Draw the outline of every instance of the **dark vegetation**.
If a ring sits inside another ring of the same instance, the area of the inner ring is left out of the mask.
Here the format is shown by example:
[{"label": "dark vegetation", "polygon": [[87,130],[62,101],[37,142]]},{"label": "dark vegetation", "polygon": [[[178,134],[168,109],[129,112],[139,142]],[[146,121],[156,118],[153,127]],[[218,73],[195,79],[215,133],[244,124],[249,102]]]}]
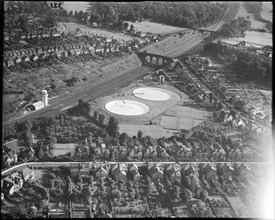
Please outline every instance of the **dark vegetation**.
[{"label": "dark vegetation", "polygon": [[107,2],[103,3],[99,2],[94,2],[90,3],[90,10],[92,14],[91,19],[97,22],[112,22],[116,23],[120,20],[132,21],[134,22],[138,20],[147,19],[157,22],[181,27],[185,27],[194,28],[207,25],[215,22],[219,20],[224,14],[228,6],[224,3],[215,3],[211,4],[207,3],[181,2],[159,2],[122,2],[118,3],[112,2]]},{"label": "dark vegetation", "polygon": [[230,68],[240,76],[250,81],[252,80],[260,84],[270,87],[272,79],[272,64],[271,60],[267,60],[260,55],[255,53],[250,52],[241,50],[237,48],[236,49],[226,45],[217,43],[210,43],[204,46],[204,50],[215,54],[228,55],[234,56],[236,58],[229,65]]},{"label": "dark vegetation", "polygon": [[239,37],[245,37],[245,31],[251,30],[251,23],[249,20],[245,20],[243,17],[239,17],[239,18],[233,20],[229,23],[224,25],[219,33],[222,37],[230,38]]}]

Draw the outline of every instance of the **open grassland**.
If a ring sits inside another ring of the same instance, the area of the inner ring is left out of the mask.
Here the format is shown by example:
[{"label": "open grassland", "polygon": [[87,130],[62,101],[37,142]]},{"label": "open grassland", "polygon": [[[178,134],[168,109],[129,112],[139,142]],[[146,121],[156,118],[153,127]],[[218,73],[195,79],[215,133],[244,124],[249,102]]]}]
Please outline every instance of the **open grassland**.
[{"label": "open grassland", "polygon": [[236,44],[239,42],[244,41],[247,43],[252,44],[267,45],[271,46],[273,45],[272,38],[272,34],[270,33],[266,33],[251,31],[247,31],[245,32],[246,36],[243,38],[230,38],[226,39],[225,38],[226,42]]},{"label": "open grassland", "polygon": [[[249,14],[246,10],[242,2],[239,11],[236,16],[236,18],[241,17],[242,17],[250,21],[251,21],[251,27],[254,28],[265,28],[265,23],[263,22],[257,21],[252,14]],[[272,13],[273,7],[271,2],[263,2],[262,10],[261,14],[262,18],[267,20],[272,21]]]},{"label": "open grassland", "polygon": [[134,26],[136,31],[147,32],[149,32],[159,34],[166,34],[173,33],[181,31],[187,30],[189,29],[183,28],[182,28],[171,26],[166,25],[158,23],[146,21],[138,22],[132,23],[134,22],[130,22],[126,21],[130,24],[129,25],[133,24]]},{"label": "open grassland", "polygon": [[268,20],[272,22],[273,20],[272,16],[273,10],[273,6],[272,2],[263,2],[262,10],[261,15],[263,19]]}]

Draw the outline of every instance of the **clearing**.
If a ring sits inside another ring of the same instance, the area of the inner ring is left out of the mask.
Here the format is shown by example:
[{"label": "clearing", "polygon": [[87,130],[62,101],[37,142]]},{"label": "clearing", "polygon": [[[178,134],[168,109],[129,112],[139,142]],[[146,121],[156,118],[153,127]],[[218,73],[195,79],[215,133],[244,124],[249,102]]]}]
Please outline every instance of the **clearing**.
[{"label": "clearing", "polygon": [[134,23],[129,21],[125,21],[130,24],[134,25],[135,30],[138,31],[145,32],[149,32],[157,34],[169,34],[177,32],[189,30],[190,29],[184,28],[176,27],[158,23],[147,21],[138,22],[138,21]]}]

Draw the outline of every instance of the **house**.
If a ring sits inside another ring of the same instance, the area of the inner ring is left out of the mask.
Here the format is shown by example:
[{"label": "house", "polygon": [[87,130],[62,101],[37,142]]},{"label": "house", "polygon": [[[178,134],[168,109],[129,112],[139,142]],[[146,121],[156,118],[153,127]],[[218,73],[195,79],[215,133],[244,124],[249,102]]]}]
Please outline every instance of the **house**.
[{"label": "house", "polygon": [[141,161],[142,159],[142,155],[143,155],[141,150],[137,150],[139,151],[136,151],[136,155],[135,156],[137,161]]},{"label": "house", "polygon": [[159,151],[159,157],[162,159],[168,159],[169,157],[169,155],[164,148],[161,148]]},{"label": "house", "polygon": [[151,146],[149,147],[148,147],[144,154],[144,159],[153,159],[153,160],[157,158],[157,151]]},{"label": "house", "polygon": [[140,178],[139,170],[136,164],[132,164],[128,166],[128,171],[133,181],[138,181]]},{"label": "house", "polygon": [[95,176],[100,178],[101,177],[105,177],[109,176],[109,168],[108,166],[104,166],[101,164],[97,166],[96,165],[94,169],[95,171]]},{"label": "house", "polygon": [[213,149],[212,156],[214,161],[224,161],[226,157],[226,153],[222,147],[219,143],[215,142],[212,147],[213,147]]},{"label": "house", "polygon": [[148,167],[148,171],[150,176],[152,180],[157,179],[162,179],[164,174],[163,171],[163,169],[158,166],[160,165],[155,163],[153,164],[150,163]]},{"label": "house", "polygon": [[76,158],[79,158],[88,157],[90,153],[89,147],[87,145],[83,144],[81,145],[76,147],[75,150],[75,154],[74,154]]},{"label": "house", "polygon": [[34,177],[35,175],[33,170],[27,167],[27,168],[24,169],[20,171],[21,173],[21,175],[24,181],[30,180],[29,179]]},{"label": "house", "polygon": [[228,159],[232,161],[238,161],[242,159],[242,154],[241,150],[237,147],[235,148],[233,148],[229,149],[228,154]]},{"label": "house", "polygon": [[152,182],[151,186],[150,184],[150,189],[149,194],[153,196],[155,196],[159,195],[158,191],[154,182]]},{"label": "house", "polygon": [[103,157],[105,160],[109,160],[111,157],[111,153],[109,148],[104,148],[102,152],[103,153]]},{"label": "house", "polygon": [[70,168],[71,174],[71,176],[84,175],[89,175],[90,173],[90,168],[88,163],[84,163],[80,164],[72,164]]},{"label": "house", "polygon": [[187,147],[181,144],[181,145],[177,147],[177,152],[176,150],[175,156],[176,156],[178,160],[188,160],[191,156],[192,158],[192,153],[191,149],[190,149]]},{"label": "house", "polygon": [[212,176],[216,176],[217,169],[216,168],[214,165],[215,164],[209,163],[205,163],[207,164],[203,164],[202,169],[202,173],[205,177],[207,180],[211,178]]},{"label": "house", "polygon": [[113,156],[111,156],[113,161],[118,161],[120,158],[120,154],[118,150],[118,146],[117,148],[113,148],[111,151],[111,155]]},{"label": "house", "polygon": [[249,168],[247,164],[241,163],[238,163],[234,164],[234,170],[236,175],[238,176],[242,176],[244,177],[252,174],[252,170]]},{"label": "house", "polygon": [[7,176],[3,178],[3,186],[0,188],[3,190],[4,194],[11,195],[15,194],[14,193],[14,192],[18,192],[19,190],[19,186],[15,184],[14,180],[9,176]]},{"label": "house", "polygon": [[18,156],[16,152],[17,151],[13,151],[9,149],[8,148],[3,146],[2,152],[3,154],[3,159],[7,162],[8,166],[12,164],[13,163],[17,163],[18,160]]},{"label": "house", "polygon": [[180,166],[179,164],[173,163],[174,164],[169,164],[166,169],[166,174],[172,181],[176,180],[180,180],[181,179]]},{"label": "house", "polygon": [[127,179],[126,176],[127,175],[126,172],[127,169],[126,164],[120,163],[118,164],[116,164],[111,170],[111,175],[116,179],[121,179],[125,180]]},{"label": "house", "polygon": [[220,175],[224,176],[225,179],[232,179],[232,177],[234,173],[234,168],[228,163],[218,163],[217,166],[217,173]]},{"label": "house", "polygon": [[95,150],[95,154],[96,158],[101,158],[102,156],[102,148],[100,144],[97,144]]},{"label": "house", "polygon": [[189,163],[185,165],[184,166],[182,169],[183,174],[188,176],[192,174],[196,174],[198,173],[197,170],[198,168],[196,167],[198,166],[193,163]]},{"label": "house", "polygon": [[75,149],[75,155],[74,153],[75,158],[79,159],[82,158],[82,149],[81,151],[80,146],[77,146]]},{"label": "house", "polygon": [[32,111],[36,111],[41,109],[45,107],[44,104],[44,102],[43,101],[39,101],[34,103],[33,103],[30,105],[26,106],[26,109],[28,109]]},{"label": "house", "polygon": [[128,155],[127,159],[128,161],[132,161],[135,160],[135,152],[133,148],[132,148]]},{"label": "house", "polygon": [[13,179],[15,184],[18,185],[18,186],[20,190],[23,186],[23,178],[22,180],[21,176],[19,172],[12,172],[10,175],[11,178]]}]

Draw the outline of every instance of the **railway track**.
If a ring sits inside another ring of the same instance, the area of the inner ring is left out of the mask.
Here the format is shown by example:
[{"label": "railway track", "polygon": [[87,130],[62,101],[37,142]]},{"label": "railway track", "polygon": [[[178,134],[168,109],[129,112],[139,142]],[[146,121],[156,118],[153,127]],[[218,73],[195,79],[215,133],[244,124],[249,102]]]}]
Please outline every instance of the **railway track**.
[{"label": "railway track", "polygon": [[96,82],[92,83],[87,83],[86,85],[82,86],[80,90],[77,90],[71,93],[66,94],[62,95],[54,100],[53,100],[52,104],[38,111],[33,112],[27,115],[12,119],[3,122],[2,127],[3,130],[8,128],[16,122],[21,122],[25,120],[30,120],[39,117],[45,117],[58,114],[63,110],[67,110],[67,108],[75,106],[80,98],[84,101],[88,101],[104,95],[108,95],[129,84],[136,80],[141,78],[149,73],[153,68],[146,66],[141,66],[123,74],[117,77],[111,75]]}]

